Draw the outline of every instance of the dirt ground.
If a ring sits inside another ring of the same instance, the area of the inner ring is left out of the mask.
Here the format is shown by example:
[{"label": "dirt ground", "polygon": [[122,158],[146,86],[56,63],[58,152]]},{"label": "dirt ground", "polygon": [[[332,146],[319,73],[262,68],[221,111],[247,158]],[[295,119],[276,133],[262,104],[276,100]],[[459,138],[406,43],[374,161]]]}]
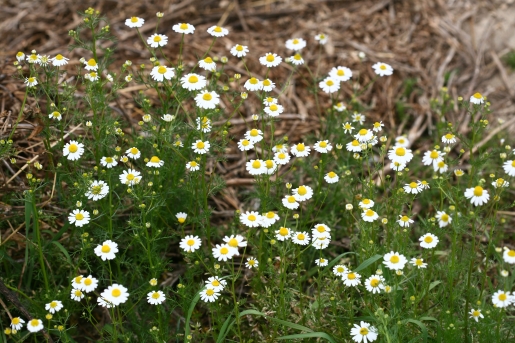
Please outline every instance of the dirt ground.
[{"label": "dirt ground", "polygon": [[[115,65],[119,66],[126,60],[133,61],[134,66],[148,62],[149,54],[144,48],[135,31],[124,25],[125,19],[132,16],[142,17],[147,21],[141,30],[145,37],[154,31],[157,11],[165,13],[158,32],[169,36],[169,42],[164,51],[171,56],[177,56],[180,39],[171,29],[174,24],[185,21],[196,26],[195,34],[187,37],[185,53],[187,61],[193,61],[204,52],[211,39],[205,29],[216,24],[229,28],[230,34],[218,41],[213,50],[215,56],[229,56],[229,48],[237,43],[247,45],[253,50],[248,63],[249,70],[259,70],[257,57],[271,51],[284,57],[292,55],[283,45],[288,38],[304,37],[309,45],[303,52],[304,58],[314,65],[318,49],[313,35],[323,32],[331,38],[324,48],[318,72],[321,77],[334,66],[343,65],[352,69],[356,76],[365,82],[374,76],[370,65],[378,61],[390,63],[395,70],[394,76],[369,89],[360,96],[360,101],[373,104],[367,115],[381,120],[398,134],[409,132],[409,138],[414,141],[431,130],[435,117],[430,108],[430,99],[438,95],[442,86],[447,86],[453,98],[466,97],[477,91],[488,97],[495,115],[507,127],[514,129],[515,73],[503,62],[503,56],[515,48],[515,5],[513,0],[422,0],[400,1],[389,0],[367,1],[346,0],[338,1],[278,0],[153,0],[139,1],[117,0],[85,1],[63,0],[22,1],[4,0],[0,6],[0,139],[8,136],[23,99],[25,85],[13,79],[15,54],[19,51],[28,52],[35,48],[39,54],[52,55],[63,53],[73,61],[83,56],[80,48],[68,53],[67,48],[72,41],[67,32],[81,23],[76,11],[83,11],[90,6],[102,12],[109,20],[112,32],[118,39]],[[17,163],[13,165],[4,160],[0,161],[0,193],[18,191],[24,188],[22,178],[12,176],[37,155],[44,160],[44,152],[37,134],[42,128],[30,99],[14,141],[23,152],[17,158]],[[319,124],[314,101],[303,85],[304,80],[299,76],[281,97],[287,111],[277,132],[294,138],[317,129]],[[240,207],[237,187],[249,185],[251,181],[236,164],[239,159],[235,148],[236,157],[225,166],[228,188],[224,194],[226,202],[219,204],[218,214]],[[131,92],[126,92],[117,105],[135,124],[141,117],[141,111],[134,106]],[[410,120],[401,122],[396,114],[397,101],[404,101]],[[232,134],[239,136],[246,129],[242,120],[234,120]],[[415,91],[406,97],[404,92],[407,79],[415,80]],[[288,71],[287,67],[274,72],[272,79],[284,80]],[[246,73],[242,63],[228,67],[228,72]],[[364,63],[358,57],[359,51],[367,54]],[[350,97],[352,89],[346,85],[343,92]],[[458,113],[457,120],[463,121],[464,113]],[[247,108],[247,116],[251,115],[252,108]]]}]

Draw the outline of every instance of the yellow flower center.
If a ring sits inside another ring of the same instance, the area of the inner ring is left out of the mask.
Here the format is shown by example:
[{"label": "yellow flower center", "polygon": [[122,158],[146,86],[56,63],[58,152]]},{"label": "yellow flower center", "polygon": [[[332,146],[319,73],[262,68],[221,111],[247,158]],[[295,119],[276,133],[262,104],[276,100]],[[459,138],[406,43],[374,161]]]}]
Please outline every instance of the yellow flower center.
[{"label": "yellow flower center", "polygon": [[362,129],[359,131],[359,135],[363,136],[367,135],[368,131],[367,129]]},{"label": "yellow flower center", "polygon": [[134,174],[130,173],[132,174],[128,174],[126,178],[128,178],[126,179],[130,181],[134,180],[135,177]]},{"label": "yellow flower center", "polygon": [[443,161],[441,161],[437,163],[437,166],[440,168],[444,168],[445,166],[445,162]]},{"label": "yellow flower center", "polygon": [[302,241],[303,240],[306,238],[304,234],[300,233],[302,234],[298,234],[297,237],[297,239]]},{"label": "yellow flower center", "polygon": [[50,304],[51,309],[52,308],[55,308],[57,306],[57,302],[56,301],[52,301]]},{"label": "yellow flower center", "polygon": [[360,334],[364,336],[368,335],[369,331],[367,328],[361,328],[360,330]]},{"label": "yellow flower center", "polygon": [[472,314],[474,317],[479,317],[481,313],[480,312],[479,310],[474,310]]},{"label": "yellow flower center", "polygon": [[152,297],[153,299],[157,299],[160,298],[160,294],[157,292],[153,292]]},{"label": "yellow flower center", "polygon": [[365,214],[365,215],[370,217],[373,216],[374,216],[375,212],[373,210],[369,209],[368,209]]},{"label": "yellow flower center", "polygon": [[250,131],[250,135],[254,137],[258,136],[259,135],[259,131],[257,129],[253,129]]},{"label": "yellow flower center", "polygon": [[93,186],[91,190],[91,193],[96,195],[100,194],[102,190],[102,186],[100,185],[95,185],[97,186]]},{"label": "yellow flower center", "polygon": [[396,149],[395,154],[398,156],[404,156],[406,154],[406,150],[402,147],[400,147]]},{"label": "yellow flower center", "polygon": [[353,146],[359,146],[360,144],[357,140],[353,140],[351,144]]},{"label": "yellow flower center", "polygon": [[136,17],[131,17],[131,22],[134,23],[138,22],[138,18]]},{"label": "yellow flower center", "polygon": [[413,189],[418,187],[418,184],[416,182],[412,182],[409,184],[410,188],[414,188]]},{"label": "yellow flower center", "polygon": [[204,62],[209,64],[213,63],[213,61],[211,57],[206,57],[204,60]]},{"label": "yellow flower center", "polygon": [[270,104],[270,110],[275,111],[279,110],[278,109],[278,106],[276,104],[272,104],[271,106]]},{"label": "yellow flower center", "polygon": [[91,285],[93,283],[92,279],[88,278],[87,277],[84,281],[84,284],[87,286]]},{"label": "yellow flower center", "polygon": [[96,61],[93,59],[89,59],[87,63],[88,66],[93,67],[97,65]]},{"label": "yellow flower center", "polygon": [[442,221],[447,222],[449,219],[449,215],[445,214],[444,213],[441,217],[441,219]]},{"label": "yellow flower center", "polygon": [[235,49],[238,51],[243,51],[243,49],[244,51],[243,46],[239,45],[237,45]]},{"label": "yellow flower center", "polygon": [[198,77],[194,75],[192,75],[188,78],[188,82],[191,83],[197,83],[198,81]]},{"label": "yellow flower center", "polygon": [[238,247],[238,240],[235,238],[231,238],[228,243],[228,245],[235,248]]},{"label": "yellow flower center", "polygon": [[289,232],[289,230],[287,228],[283,227],[281,227],[279,231],[279,234],[282,236],[287,236]]},{"label": "yellow flower center", "polygon": [[268,54],[266,57],[266,59],[268,62],[272,62],[276,59],[275,58],[272,54]]},{"label": "yellow flower center", "polygon": [[82,276],[78,276],[74,278],[75,283],[79,284],[83,278]]},{"label": "yellow flower center", "polygon": [[346,270],[344,268],[340,266],[341,267],[337,267],[337,272],[340,273],[344,272]]},{"label": "yellow flower center", "polygon": [[415,263],[418,267],[419,266],[423,265],[423,260],[421,259],[416,259]]},{"label": "yellow flower center", "polygon": [[260,161],[255,160],[252,164],[252,166],[254,169],[258,169],[261,168],[261,164]]},{"label": "yellow flower center", "polygon": [[481,94],[477,92],[474,94],[473,93],[473,97],[477,99],[479,99],[483,98]]},{"label": "yellow flower center", "polygon": [[157,156],[153,156],[150,160],[150,162],[155,163],[159,163],[160,161],[160,160]]},{"label": "yellow flower center", "polygon": [[75,294],[76,297],[81,297],[82,296],[82,292],[79,290],[75,290],[74,294]]},{"label": "yellow flower center", "polygon": [[505,301],[507,299],[507,295],[505,293],[501,293],[498,297],[499,300],[501,301]]},{"label": "yellow flower center", "polygon": [[30,325],[35,327],[39,325],[40,324],[38,319],[33,319],[30,321]]},{"label": "yellow flower center", "polygon": [[266,215],[267,218],[269,219],[273,219],[275,217],[275,213],[271,211],[269,211]]},{"label": "yellow flower center", "polygon": [[198,164],[194,161],[191,161],[190,163],[190,167],[196,167],[197,165]]},{"label": "yellow flower center", "polygon": [[218,26],[216,26],[213,31],[217,32],[218,33],[222,32],[222,28]]},{"label": "yellow flower center", "polygon": [[406,222],[410,221],[409,220],[409,217],[405,216],[404,215],[401,219],[401,221]]},{"label": "yellow flower center", "polygon": [[115,297],[119,297],[121,295],[121,291],[120,290],[116,288],[117,289],[112,290],[112,296]]},{"label": "yellow flower center", "polygon": [[207,288],[206,293],[208,296],[211,296],[216,292],[212,289],[208,289]]},{"label": "yellow flower center", "polygon": [[296,53],[293,57],[295,60],[300,61],[302,58],[300,54]]},{"label": "yellow flower center", "polygon": [[381,65],[380,66],[381,71],[382,70],[386,70],[388,68],[383,64]]},{"label": "yellow flower center", "polygon": [[515,167],[515,160],[513,160],[511,164],[512,167]]},{"label": "yellow flower center", "polygon": [[158,73],[161,74],[165,74],[167,72],[167,68],[163,66],[160,66],[158,69]]},{"label": "yellow flower center", "polygon": [[348,273],[347,276],[348,279],[351,280],[355,279],[356,278],[356,274],[354,273]]},{"label": "yellow flower center", "polygon": [[449,133],[445,135],[445,137],[448,141],[449,140],[454,138],[454,135]]},{"label": "yellow flower center", "polygon": [[188,239],[190,240],[186,240],[188,241],[186,242],[188,246],[193,246],[195,244],[195,240],[191,239]]},{"label": "yellow flower center", "polygon": [[266,86],[270,86],[271,85],[271,81],[267,79],[266,78],[263,82],[263,85]]},{"label": "yellow flower center", "polygon": [[331,172],[328,173],[328,177],[331,178],[331,179],[336,177],[337,176],[336,173],[335,173],[331,171]]},{"label": "yellow flower center", "polygon": [[55,111],[52,113],[53,117],[57,118],[60,117],[60,113],[56,111]]},{"label": "yellow flower center", "polygon": [[220,251],[221,254],[223,255],[227,255],[229,251],[229,249],[225,247],[222,247]]},{"label": "yellow flower center", "polygon": [[184,23],[183,23],[180,24],[180,29],[183,30],[189,29],[187,28],[189,27],[188,24]]},{"label": "yellow flower center", "polygon": [[370,286],[374,287],[378,287],[379,283],[380,285],[380,281],[379,279],[375,279],[375,278],[370,281]]},{"label": "yellow flower center", "polygon": [[298,194],[302,196],[306,195],[307,194],[307,190],[305,186],[300,186],[298,189]]},{"label": "yellow flower center", "polygon": [[253,77],[248,81],[252,84],[258,84],[259,81],[254,77]]},{"label": "yellow flower center", "polygon": [[247,146],[251,143],[247,140],[245,138],[242,142],[243,147],[244,146]]},{"label": "yellow flower center", "polygon": [[326,148],[328,144],[326,143],[328,142],[322,141],[319,143],[319,146],[322,148]]},{"label": "yellow flower center", "polygon": [[206,94],[203,94],[202,98],[204,99],[202,100],[208,101],[212,100],[212,95],[209,93],[205,93]]},{"label": "yellow flower center", "polygon": [[113,162],[113,158],[111,157],[106,157],[105,161],[108,163],[112,163]]},{"label": "yellow flower center", "polygon": [[68,152],[74,153],[78,151],[78,146],[75,144],[71,144],[68,149],[70,151]]},{"label": "yellow flower center", "polygon": [[483,188],[481,186],[477,186],[475,187],[473,192],[474,196],[478,197],[482,196],[483,192]]},{"label": "yellow flower center", "polygon": [[179,219],[178,217],[178,222],[182,224],[183,223],[185,222],[186,218],[184,217],[180,217]]},{"label": "yellow flower center", "polygon": [[84,215],[82,213],[78,213],[75,215],[75,219],[78,220],[82,220],[84,219]]},{"label": "yellow flower center", "polygon": [[105,253],[109,253],[111,250],[110,246],[106,244],[104,244],[101,249],[102,252]]},{"label": "yellow flower center", "polygon": [[274,166],[274,164],[272,160],[269,160],[265,161],[266,168],[268,169],[272,169]]},{"label": "yellow flower center", "polygon": [[248,220],[251,221],[256,221],[257,217],[254,215],[252,214],[248,216]]},{"label": "yellow flower center", "polygon": [[155,36],[153,40],[155,41],[153,42],[159,42],[163,39],[158,35],[156,36]]},{"label": "yellow flower center", "polygon": [[291,196],[289,196],[287,200],[288,200],[289,203],[294,203],[296,202],[295,197]]},{"label": "yellow flower center", "polygon": [[515,250],[509,250],[507,253],[507,255],[511,257],[515,257]]},{"label": "yellow flower center", "polygon": [[338,69],[337,74],[339,76],[344,76],[345,74],[344,70]]},{"label": "yellow flower center", "polygon": [[62,60],[63,58],[64,57],[60,54],[56,55],[55,59],[58,60]]},{"label": "yellow flower center", "polygon": [[394,255],[390,258],[390,262],[395,264],[399,262],[400,260],[399,256],[395,255]]},{"label": "yellow flower center", "polygon": [[215,280],[212,281],[211,284],[216,287],[217,287],[221,284],[220,283],[219,281],[215,279]]},{"label": "yellow flower center", "polygon": [[20,57],[24,56],[24,53],[23,52],[19,52],[15,55],[18,57]]},{"label": "yellow flower center", "polygon": [[365,199],[362,201],[364,205],[365,203],[366,205],[370,204],[371,200],[370,202],[370,199]]},{"label": "yellow flower center", "polygon": [[250,266],[254,266],[256,261],[252,259],[247,262]]},{"label": "yellow flower center", "polygon": [[279,153],[278,156],[279,159],[285,159],[286,157],[287,156],[283,153]]},{"label": "yellow flower center", "polygon": [[303,143],[299,143],[298,145],[297,143],[297,150],[302,152],[303,151],[305,150],[305,145]]},{"label": "yellow flower center", "polygon": [[295,44],[295,45],[299,43],[299,40],[297,39],[293,39],[293,44]]},{"label": "yellow flower center", "polygon": [[197,142],[196,146],[198,150],[199,149],[203,149],[205,146],[206,145],[202,142]]},{"label": "yellow flower center", "polygon": [[327,80],[326,83],[327,86],[331,86],[335,84],[334,83],[332,80]]},{"label": "yellow flower center", "polygon": [[13,324],[15,325],[20,323],[20,318],[16,317],[12,319],[12,324]]},{"label": "yellow flower center", "polygon": [[433,150],[430,154],[430,158],[433,159],[439,158],[438,157],[439,155],[437,151],[435,150]]},{"label": "yellow flower center", "polygon": [[427,236],[424,238],[424,242],[429,243],[430,243],[434,240],[433,239],[431,236]]}]

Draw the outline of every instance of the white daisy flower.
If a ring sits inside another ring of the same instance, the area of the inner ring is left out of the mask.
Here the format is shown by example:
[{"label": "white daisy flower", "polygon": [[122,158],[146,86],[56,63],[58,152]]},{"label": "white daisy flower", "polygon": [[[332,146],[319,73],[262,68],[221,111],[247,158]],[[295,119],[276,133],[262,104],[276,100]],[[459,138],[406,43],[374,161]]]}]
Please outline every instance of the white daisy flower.
[{"label": "white daisy flower", "polygon": [[97,71],[98,69],[98,65],[95,59],[92,58],[87,61],[84,60],[85,67],[84,68],[85,70],[92,71]]},{"label": "white daisy flower", "polygon": [[393,148],[389,150],[388,154],[388,158],[393,162],[397,162],[401,164],[406,164],[411,161],[412,157],[413,159],[413,154],[411,150],[407,148],[400,146],[394,146]]},{"label": "white daisy flower", "polygon": [[452,217],[451,217],[443,211],[437,211],[436,218],[438,221],[439,227],[442,228],[448,226],[452,221]]},{"label": "white daisy flower", "polygon": [[288,61],[294,65],[299,66],[299,65],[303,65],[305,62],[301,55],[298,53],[296,53],[296,54],[290,57],[289,57]]},{"label": "white daisy flower", "polygon": [[448,171],[448,165],[442,160],[433,165],[435,172],[437,171],[442,174]]},{"label": "white daisy flower", "polygon": [[327,266],[329,261],[328,260],[323,258],[318,258],[320,259],[316,259],[315,262],[318,266],[323,267],[323,266]]},{"label": "white daisy flower", "polygon": [[269,106],[273,104],[277,104],[278,102],[279,101],[275,98],[269,96],[269,97],[264,98],[263,103],[265,106]]},{"label": "white daisy flower", "polygon": [[210,92],[206,90],[204,90],[195,96],[196,105],[201,108],[206,109],[214,109],[219,103],[220,102],[219,95],[215,92],[214,91]]},{"label": "white daisy flower", "polygon": [[371,209],[368,209],[361,214],[363,220],[367,222],[372,222],[376,220],[379,217],[377,213]]},{"label": "white daisy flower", "polygon": [[356,140],[361,143],[366,143],[373,139],[374,135],[372,130],[364,129],[360,129],[357,134],[354,136]]},{"label": "white daisy flower", "polygon": [[293,38],[295,39],[291,39],[287,40],[285,45],[287,49],[293,50],[295,51],[299,51],[306,47],[306,42],[304,39],[300,38]]},{"label": "white daisy flower", "polygon": [[77,160],[81,157],[85,150],[84,148],[84,144],[78,142],[73,140],[70,141],[70,142],[66,144],[63,148],[63,156],[66,156],[68,160]]},{"label": "white daisy flower", "polygon": [[310,243],[310,237],[308,233],[306,232],[294,232],[296,233],[292,233],[291,239],[292,237],[292,242],[299,245],[306,245]]},{"label": "white daisy flower", "polygon": [[244,136],[248,140],[252,143],[254,144],[261,141],[263,138],[263,132],[260,130],[256,129],[252,129],[252,130],[246,132]]},{"label": "white daisy flower", "polygon": [[406,148],[409,147],[410,143],[408,139],[404,136],[399,136],[395,138],[395,147],[402,147]]},{"label": "white daisy flower", "polygon": [[361,283],[360,278],[361,280],[361,275],[352,271],[348,270],[342,277],[342,280],[345,286],[350,287],[354,287],[360,285]]},{"label": "white daisy flower", "polygon": [[479,93],[477,92],[470,97],[470,102],[474,104],[479,105],[484,103],[484,97]]},{"label": "white daisy flower", "polygon": [[249,50],[247,46],[245,46],[237,44],[231,48],[230,53],[234,56],[239,58],[244,57],[245,57]]},{"label": "white daisy flower", "polygon": [[[334,109],[338,112],[343,112],[346,108],[345,104],[341,102],[339,102],[333,106],[333,110]],[[345,125],[351,125],[348,123],[344,123],[343,126],[345,130]],[[347,133],[347,130],[344,132]]]},{"label": "white daisy flower", "polygon": [[22,318],[18,317],[13,317],[11,321],[10,327],[11,325],[12,330],[16,330],[19,331],[22,329],[23,325],[25,322]]},{"label": "white daisy flower", "polygon": [[90,275],[88,277],[84,278],[82,278],[81,283],[78,285],[79,287],[72,286],[86,293],[89,293],[93,291],[97,288],[98,284],[98,280]]},{"label": "white daisy flower", "polygon": [[510,249],[506,247],[504,249],[503,256],[503,261],[509,264],[515,264],[515,251],[514,249]]},{"label": "white daisy flower", "polygon": [[268,52],[270,53],[265,54],[265,56],[260,57],[259,60],[261,64],[267,67],[275,67],[279,65],[282,62],[282,58],[281,57],[274,53]]},{"label": "white daisy flower", "polygon": [[60,67],[65,65],[68,64],[69,59],[60,54],[58,54],[53,58],[49,60],[52,62],[53,66]]},{"label": "white daisy flower", "polygon": [[207,84],[207,82],[204,76],[202,76],[197,74],[191,73],[184,75],[181,79],[181,83],[182,87],[190,91],[203,89]]},{"label": "white daisy flower", "polygon": [[377,340],[378,334],[378,332],[376,328],[367,322],[362,321],[361,320],[360,325],[354,324],[354,326],[351,330],[350,334],[351,334],[353,340],[358,343],[363,341],[364,343],[371,342]]},{"label": "white daisy flower", "polygon": [[282,200],[283,205],[287,208],[291,210],[297,209],[299,207],[299,203],[296,200],[294,196],[290,195],[286,195]]},{"label": "white daisy flower", "polygon": [[320,224],[316,224],[312,229],[312,235],[313,239],[320,238],[330,237],[331,235],[330,233],[331,229],[325,224],[324,224],[318,223]]},{"label": "white daisy flower", "polygon": [[310,154],[311,148],[308,146],[304,145],[304,143],[299,143],[295,145],[293,145],[290,149],[290,153],[295,156],[298,157],[306,157]]},{"label": "white daisy flower", "polygon": [[265,170],[265,174],[270,175],[274,174],[277,170],[277,164],[272,160],[267,160],[265,161],[264,162]]},{"label": "white daisy flower", "polygon": [[117,306],[126,302],[130,294],[128,292],[127,288],[121,285],[117,284],[113,284],[106,289],[101,293],[100,297],[104,299],[105,301],[113,306]]},{"label": "white daisy flower", "polygon": [[264,213],[261,217],[261,221],[260,225],[263,227],[267,228],[276,223],[280,218],[275,212],[271,211],[270,211],[266,213]]},{"label": "white daisy flower", "polygon": [[345,266],[340,264],[333,266],[333,274],[335,274],[337,276],[342,276],[346,273],[348,272],[348,268]]},{"label": "white daisy flower", "polygon": [[263,82],[254,77],[250,77],[245,83],[243,87],[249,91],[259,91],[263,89]]},{"label": "white daisy flower", "polygon": [[95,254],[100,257],[103,261],[110,260],[114,259],[116,257],[116,253],[120,250],[118,250],[118,244],[110,240],[109,240],[102,242],[102,245],[97,245],[97,246],[94,250]]},{"label": "white daisy flower", "polygon": [[164,161],[160,159],[160,158],[156,156],[152,156],[150,160],[146,164],[147,167],[150,167],[159,168],[164,165]]},{"label": "white daisy flower", "polygon": [[158,34],[153,34],[147,39],[147,43],[150,47],[155,48],[161,47],[166,45],[168,41],[168,37],[166,35]]},{"label": "white daisy flower", "polygon": [[430,233],[427,233],[419,238],[421,248],[430,249],[436,247],[439,241],[438,237]]},{"label": "white daisy flower", "polygon": [[352,71],[348,68],[343,66],[339,66],[337,67],[333,67],[329,73],[330,77],[337,81],[344,82],[349,80],[352,76]]},{"label": "white daisy flower", "polygon": [[137,28],[141,27],[144,24],[145,20],[141,18],[137,17],[132,17],[128,19],[126,19],[125,24],[131,28]]},{"label": "white daisy flower", "polygon": [[199,61],[199,67],[207,71],[216,71],[216,64],[211,57],[207,57],[202,60]]},{"label": "white daisy flower", "polygon": [[509,182],[503,179],[503,178],[499,178],[497,179],[491,183],[494,188],[504,188],[509,187]]},{"label": "white daisy flower", "polygon": [[269,79],[264,79],[262,83],[263,88],[262,88],[264,92],[269,92],[273,90],[276,86],[274,82]]},{"label": "white daisy flower", "polygon": [[375,274],[371,276],[365,281],[365,286],[368,291],[374,293],[380,293],[385,288],[384,283],[385,279],[380,275]]},{"label": "white daisy flower", "polygon": [[442,142],[448,144],[452,144],[456,143],[457,140],[455,135],[451,133],[448,133],[441,137]]},{"label": "white daisy flower", "polygon": [[219,261],[226,261],[230,259],[234,256],[234,253],[230,246],[226,244],[221,245],[217,244],[215,248],[212,249],[213,257],[217,259]]},{"label": "white daisy flower", "polygon": [[410,261],[410,262],[412,265],[417,267],[418,269],[425,268],[427,267],[427,263],[424,263],[422,258],[412,258]]},{"label": "white daisy flower", "polygon": [[84,298],[84,294],[81,290],[77,289],[72,289],[71,292],[71,299],[76,301],[80,301]]},{"label": "white daisy flower", "polygon": [[431,151],[427,151],[424,155],[422,160],[423,164],[428,166],[431,165],[435,166],[435,170],[436,172],[436,167],[438,163],[438,162],[443,161],[443,157],[445,154],[435,149]]},{"label": "white daisy flower", "polygon": [[16,58],[18,62],[21,62],[25,60],[25,54],[23,52],[19,51],[18,53],[17,51]]},{"label": "white daisy flower", "polygon": [[[398,162],[393,162],[391,163],[390,164],[390,168],[395,171],[401,171],[405,169],[406,167],[406,165]],[[406,190],[406,186],[404,189]]]},{"label": "white daisy flower", "polygon": [[336,80],[329,76],[323,80],[319,82],[319,88],[320,88],[326,93],[330,94],[336,92],[340,89],[340,82]]},{"label": "white daisy flower", "polygon": [[274,103],[264,108],[264,112],[268,114],[268,115],[272,117],[276,117],[280,115],[284,110],[284,108],[283,106],[276,103]]},{"label": "white daisy flower", "polygon": [[375,202],[372,200],[368,199],[364,199],[359,203],[359,207],[363,209],[368,209],[374,206]]},{"label": "white daisy flower", "polygon": [[122,174],[119,177],[121,183],[126,185],[131,186],[138,184],[141,180],[141,173],[137,171],[132,169],[127,169],[129,170],[124,170]]},{"label": "white daisy flower", "polygon": [[391,252],[384,255],[383,260],[383,264],[385,264],[387,268],[391,269],[392,270],[402,270],[407,262],[407,260],[405,256],[396,252],[391,251]]},{"label": "white daisy flower", "polygon": [[198,140],[193,143],[192,144],[192,148],[196,154],[205,154],[209,152],[210,147],[210,143],[207,141]]},{"label": "white daisy flower", "polygon": [[404,191],[409,194],[417,194],[423,191],[423,187],[421,183],[419,182],[412,182],[408,184],[407,184],[403,187]]},{"label": "white daisy flower", "polygon": [[257,268],[259,264],[258,260],[253,257],[248,257],[246,262],[245,265],[248,269]]},{"label": "white daisy flower", "polygon": [[245,225],[249,227],[259,227],[262,220],[261,216],[258,212],[252,211],[246,211],[245,213],[241,213],[240,216],[240,221]]},{"label": "white daisy flower", "polygon": [[373,69],[376,74],[382,77],[383,76],[388,76],[393,74],[393,69],[390,65],[380,62],[378,62],[372,66]]},{"label": "white daisy flower", "polygon": [[180,248],[187,252],[194,252],[201,247],[201,240],[198,236],[188,235],[183,238],[180,242]]},{"label": "white daisy flower", "polygon": [[214,291],[218,292],[222,292],[225,287],[227,286],[227,281],[223,279],[221,279],[217,276],[211,276],[213,277],[209,277],[208,280],[205,281],[206,287],[212,288]]},{"label": "white daisy flower", "polygon": [[68,219],[71,224],[75,224],[75,226],[80,227],[81,227],[89,223],[90,219],[90,215],[88,211],[78,209],[74,209],[69,215]]},{"label": "white daisy flower", "polygon": [[409,227],[410,225],[411,224],[415,222],[407,216],[399,215],[400,220],[397,220],[397,223],[402,227]]},{"label": "white daisy flower", "polygon": [[319,44],[324,45],[326,44],[328,40],[328,36],[322,33],[315,35],[315,40],[319,42]]},{"label": "white daisy flower", "polygon": [[162,114],[164,115],[161,118],[162,120],[166,122],[170,122],[174,120],[175,119],[175,115],[166,114]]},{"label": "white daisy flower", "polygon": [[479,319],[480,318],[484,318],[484,316],[478,308],[478,310],[472,309],[471,309],[469,313],[470,314],[470,318],[473,318],[477,323]]},{"label": "white daisy flower", "polygon": [[313,190],[310,186],[302,185],[297,188],[292,190],[293,196],[295,197],[296,201],[301,202],[308,200],[313,196]]},{"label": "white daisy flower", "polygon": [[107,183],[103,181],[99,180],[101,181],[93,181],[90,185],[88,190],[85,195],[88,199],[93,199],[91,200],[95,201],[99,200],[105,197],[109,192],[109,187]]},{"label": "white daisy flower", "polygon": [[321,140],[323,141],[318,141],[318,142],[314,144],[313,149],[320,153],[327,153],[332,150],[332,147],[331,142],[330,144],[328,140]]},{"label": "white daisy flower", "polygon": [[503,164],[503,168],[507,175],[512,176],[512,177],[515,176],[515,160],[508,160]]},{"label": "white daisy flower", "polygon": [[498,308],[504,308],[510,305],[513,301],[513,296],[509,294],[511,293],[509,292],[504,292],[503,290],[499,290],[493,294],[492,299],[493,305]]},{"label": "white daisy flower", "polygon": [[223,240],[228,246],[232,249],[233,255],[238,256],[239,252],[238,248],[247,246],[247,242],[243,236],[239,235],[232,235],[230,236],[225,236]]},{"label": "white daisy flower", "polygon": [[207,31],[209,34],[215,37],[223,37],[227,35],[228,35],[229,32],[228,29],[217,26],[211,26]]},{"label": "white daisy flower", "polygon": [[195,161],[189,161],[186,165],[187,170],[191,172],[198,171],[200,169],[200,165]]},{"label": "white daisy flower", "polygon": [[325,175],[324,178],[325,181],[330,184],[337,183],[339,181],[339,177],[338,176],[335,172],[331,171]]},{"label": "white daisy flower", "polygon": [[178,23],[180,24],[175,24],[172,28],[175,32],[185,34],[193,34],[195,30],[195,27],[192,25],[188,23]]},{"label": "white daisy flower", "polygon": [[52,315],[53,314],[57,312],[63,308],[63,306],[62,302],[58,300],[55,300],[48,303],[45,305],[45,310],[49,311]]},{"label": "white daisy flower", "polygon": [[31,319],[27,324],[27,330],[32,333],[38,332],[44,328],[42,320],[38,319]]},{"label": "white daisy flower", "polygon": [[134,146],[126,151],[127,156],[132,159],[136,160],[140,158],[141,154],[140,150]]},{"label": "white daisy flower", "polygon": [[39,64],[41,61],[41,55],[33,53],[31,55],[27,55],[26,58],[27,62],[31,64]]},{"label": "white daisy flower", "polygon": [[100,160],[101,165],[109,169],[115,167],[118,163],[115,158],[108,156],[104,156],[103,158],[102,156],[101,162]]},{"label": "white daisy flower", "polygon": [[163,82],[165,80],[163,79],[170,80],[175,76],[175,73],[174,68],[170,68],[162,65],[154,66],[150,74],[153,79],[159,82]]},{"label": "white daisy flower", "polygon": [[242,151],[248,151],[254,148],[254,144],[247,139],[241,139],[238,143],[238,148]]},{"label": "white daisy flower", "polygon": [[286,165],[290,160],[290,155],[286,152],[278,152],[274,154],[274,162],[278,164],[279,165]]},{"label": "white daisy flower", "polygon": [[291,237],[291,229],[284,227],[280,227],[279,230],[275,230],[275,234],[276,239],[280,241],[284,241]]},{"label": "white daisy flower", "polygon": [[50,113],[48,117],[51,119],[58,120],[59,122],[62,118],[62,117],[61,113],[57,111],[52,111],[54,112]]},{"label": "white daisy flower", "polygon": [[162,291],[158,290],[160,291],[152,291],[147,294],[147,300],[149,304],[154,305],[158,305],[163,303],[166,299],[165,295]]},{"label": "white daisy flower", "polygon": [[179,212],[175,215],[179,223],[182,224],[186,221],[187,217],[187,214],[183,212]]},{"label": "white daisy flower", "polygon": [[375,122],[373,125],[373,129],[371,129],[375,132],[377,132],[381,131],[384,126],[384,125],[382,121],[378,122]]},{"label": "white daisy flower", "polygon": [[220,293],[212,289],[213,288],[206,287],[205,289],[200,292],[200,297],[202,301],[207,302],[215,302],[215,300],[217,300],[220,295]]},{"label": "white daisy flower", "polygon": [[471,203],[475,206],[479,206],[483,205],[487,203],[489,199],[489,195],[488,191],[484,189],[480,186],[475,186],[477,187],[466,189],[465,194],[464,194],[467,199],[470,199]]},{"label": "white daisy flower", "polygon": [[267,171],[266,166],[264,161],[259,159],[253,159],[246,163],[246,170],[252,175],[261,175],[266,173]]},{"label": "white daisy flower", "polygon": [[358,140],[354,140],[351,142],[347,143],[346,148],[348,151],[353,152],[360,152],[362,151],[361,144]]}]

